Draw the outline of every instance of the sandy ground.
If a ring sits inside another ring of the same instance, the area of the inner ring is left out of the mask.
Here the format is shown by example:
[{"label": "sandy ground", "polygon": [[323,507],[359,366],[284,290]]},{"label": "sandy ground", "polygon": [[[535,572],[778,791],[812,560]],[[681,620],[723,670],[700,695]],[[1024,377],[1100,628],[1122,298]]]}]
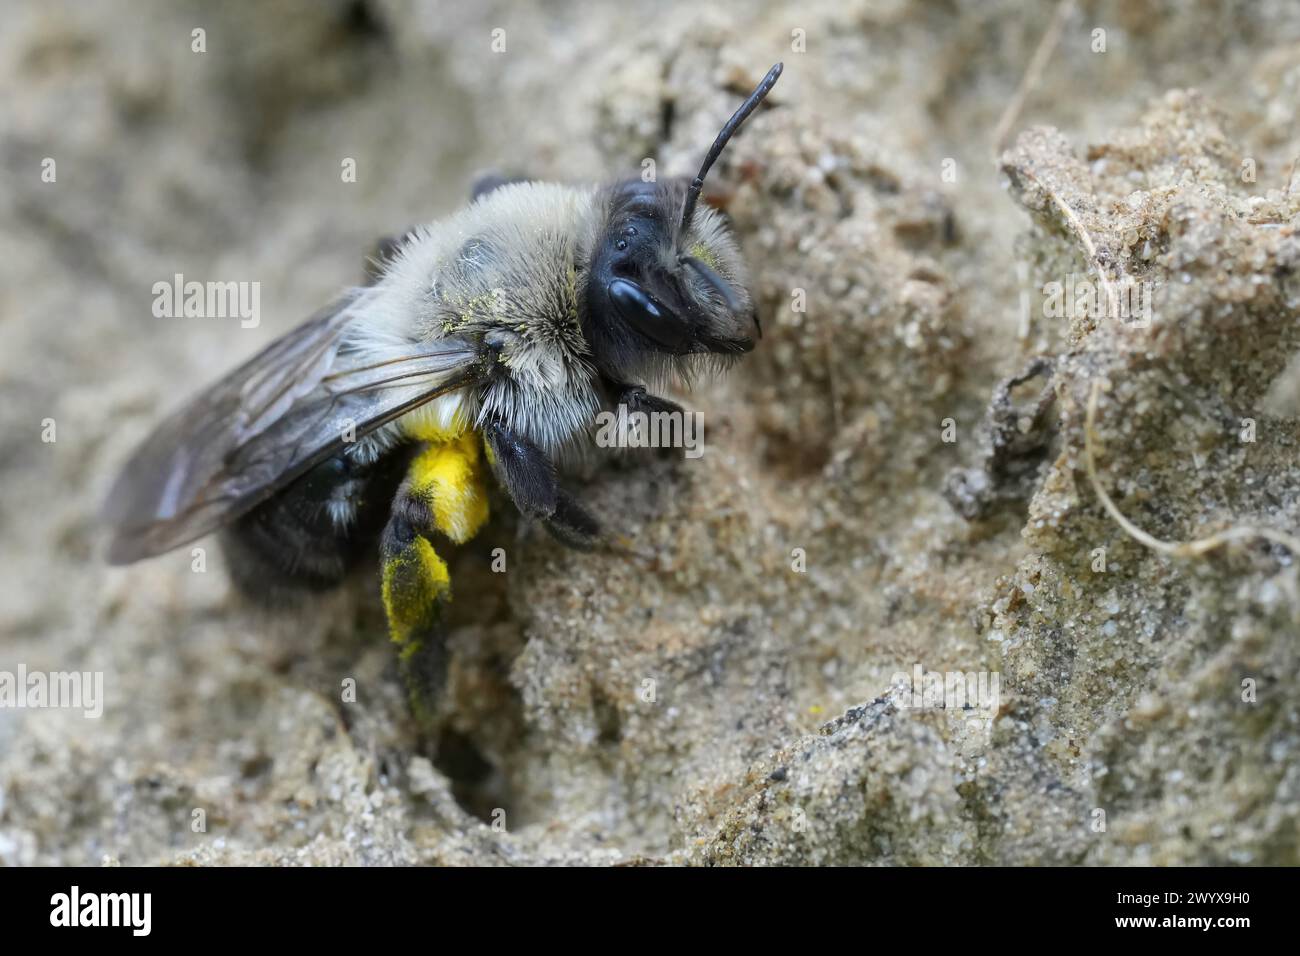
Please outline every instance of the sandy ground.
[{"label": "sandy ground", "polygon": [[[637,15],[611,4],[444,4],[411,0],[246,3],[7,3],[0,13],[0,438],[0,671],[102,673],[104,712],[0,708],[0,863],[247,863],[1300,863],[1299,581],[1289,535],[1300,533],[1300,323],[1300,183],[1287,185],[1300,144],[1300,9],[1293,3],[1082,2],[1065,10],[1019,110],[1001,124],[1058,7],[1012,2],[669,3]],[[643,452],[603,459],[571,479],[606,525],[634,539],[640,558],[568,552],[499,506],[489,530],[455,556],[450,685],[432,724],[418,728],[407,714],[377,602],[374,570],[294,613],[266,614],[237,599],[213,546],[200,573],[189,548],[127,569],[105,567],[96,511],[118,466],[164,411],[355,283],[375,239],[455,210],[484,169],[581,183],[637,174],[648,157],[666,174],[689,173],[739,95],[781,58],[785,77],[714,174],[754,274],[766,337],[733,374],[680,397],[706,413],[707,454],[695,461]],[[175,276],[260,282],[262,320],[154,318],[152,285]],[[894,676],[922,671],[997,676],[996,707],[922,707]],[[1051,289],[1088,282],[1107,298],[1135,287],[1151,307],[1145,322],[1050,309]],[[1222,547],[1159,547],[1228,532]],[[506,574],[489,570],[494,547],[509,555]]]}]

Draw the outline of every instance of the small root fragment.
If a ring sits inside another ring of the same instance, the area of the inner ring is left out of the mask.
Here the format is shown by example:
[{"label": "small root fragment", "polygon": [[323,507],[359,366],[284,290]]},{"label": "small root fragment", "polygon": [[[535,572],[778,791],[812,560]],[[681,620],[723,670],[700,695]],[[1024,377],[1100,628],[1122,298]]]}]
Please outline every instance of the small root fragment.
[{"label": "small root fragment", "polygon": [[1188,558],[1200,556],[1233,542],[1264,539],[1285,547],[1294,555],[1300,554],[1300,538],[1274,529],[1242,525],[1232,527],[1203,538],[1182,542],[1165,541],[1154,537],[1131,522],[1119,509],[1101,483],[1096,467],[1094,447],[1096,442],[1095,423],[1098,397],[1101,390],[1101,381],[1093,381],[1087,406],[1085,424],[1085,460],[1087,473],[1095,493],[1110,516],[1129,536],[1152,550],[1178,558]]},{"label": "small root fragment", "polygon": [[1011,127],[1018,118],[1031,91],[1037,86],[1048,60],[1058,44],[1065,24],[1074,8],[1074,0],[1060,0],[1050,23],[1033,55],[1017,90],[1009,101],[993,133],[993,162],[997,165],[1002,147]]}]

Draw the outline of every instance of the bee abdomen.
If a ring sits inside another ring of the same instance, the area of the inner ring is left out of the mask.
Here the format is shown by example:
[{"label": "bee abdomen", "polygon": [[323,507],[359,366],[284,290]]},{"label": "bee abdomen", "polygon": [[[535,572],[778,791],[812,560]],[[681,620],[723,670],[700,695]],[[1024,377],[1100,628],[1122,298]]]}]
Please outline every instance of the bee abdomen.
[{"label": "bee abdomen", "polygon": [[276,604],[335,587],[376,544],[409,456],[398,450],[363,466],[344,453],[327,460],[228,527],[220,537],[232,581],[247,596],[261,603]]}]

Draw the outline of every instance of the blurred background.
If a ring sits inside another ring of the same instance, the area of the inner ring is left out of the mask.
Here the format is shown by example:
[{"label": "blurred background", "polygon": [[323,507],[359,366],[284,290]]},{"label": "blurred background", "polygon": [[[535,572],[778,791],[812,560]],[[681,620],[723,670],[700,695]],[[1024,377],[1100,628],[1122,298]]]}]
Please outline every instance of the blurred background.
[{"label": "blurred background", "polygon": [[[1300,153],[1300,7],[1291,2],[1006,2],[445,3],[428,0],[1,2],[0,125],[0,669],[103,671],[106,713],[0,710],[0,863],[868,863],[1297,863],[1297,571],[1284,550],[1247,550],[1188,564],[1161,558],[1126,538],[1103,513],[1082,472],[1082,397],[1100,375],[1129,399],[1103,426],[1107,454],[1132,463],[1114,490],[1141,525],[1176,539],[1242,520],[1298,528],[1294,416],[1262,406],[1297,346],[1292,162]],[[780,58],[782,82],[715,171],[712,198],[731,215],[754,276],[766,337],[730,377],[679,397],[705,412],[707,453],[698,463],[661,456],[602,460],[574,479],[605,524],[635,538],[643,561],[568,553],[499,509],[491,529],[456,557],[451,683],[434,729],[411,726],[386,641],[372,574],[292,615],[263,615],[231,595],[216,548],[200,574],[188,549],[131,568],[106,568],[95,513],[124,457],[165,412],[358,281],[375,240],[456,210],[486,170],[584,184],[637,175],[650,157],[663,175],[690,173],[739,98]],[[1086,323],[1025,318],[1045,281],[1100,271],[1141,276],[1163,295],[1160,321],[1138,338]],[[1001,674],[1002,708],[985,723],[900,702],[891,675],[925,669]],[[186,279],[260,282],[261,321],[156,318],[153,285]],[[996,385],[1038,356],[1054,362],[1041,418],[1027,393],[1001,409],[1026,437],[1009,450],[985,420]],[[1262,422],[1258,446],[1244,451],[1233,424],[1248,415]],[[492,548],[508,549],[509,573],[489,573]],[[1090,569],[1096,547],[1113,556],[1104,580]],[[1244,678],[1268,690],[1254,703],[1240,697]]]}]

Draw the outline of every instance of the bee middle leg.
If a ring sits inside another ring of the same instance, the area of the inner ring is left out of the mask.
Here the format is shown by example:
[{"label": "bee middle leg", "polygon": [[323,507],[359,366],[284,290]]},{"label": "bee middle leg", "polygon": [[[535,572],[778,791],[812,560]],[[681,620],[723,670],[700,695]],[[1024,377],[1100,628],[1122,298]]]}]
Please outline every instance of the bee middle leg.
[{"label": "bee middle leg", "polygon": [[392,641],[396,644],[413,711],[419,716],[425,716],[444,683],[446,659],[441,620],[443,608],[452,596],[448,566],[434,548],[433,540],[440,537],[459,545],[471,539],[489,518],[478,435],[467,433],[458,438],[430,443],[417,453],[393,501],[391,515],[380,538],[382,598]]},{"label": "bee middle leg", "polygon": [[600,525],[575,498],[559,486],[554,465],[541,449],[499,422],[492,422],[485,427],[485,442],[492,470],[521,513],[527,517],[540,520],[552,535],[568,546],[585,550],[594,547],[600,535]]}]

